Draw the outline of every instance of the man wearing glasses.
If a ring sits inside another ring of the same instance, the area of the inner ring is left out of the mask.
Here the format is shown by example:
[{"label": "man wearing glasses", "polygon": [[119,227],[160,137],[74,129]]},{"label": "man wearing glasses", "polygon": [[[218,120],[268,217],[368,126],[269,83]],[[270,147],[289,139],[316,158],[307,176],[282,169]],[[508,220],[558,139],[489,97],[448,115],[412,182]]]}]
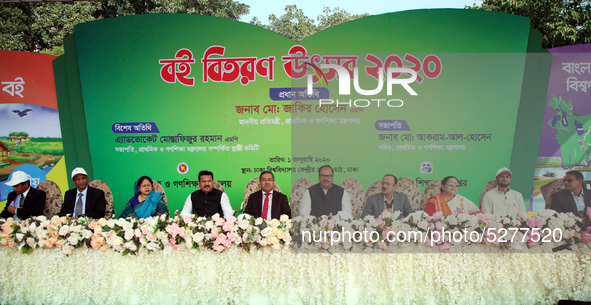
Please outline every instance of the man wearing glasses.
[{"label": "man wearing glasses", "polygon": [[268,220],[275,219],[280,219],[281,215],[286,215],[291,219],[291,212],[288,201],[287,196],[279,192],[274,191],[273,189],[275,185],[274,180],[274,174],[269,171],[263,171],[260,176],[260,182],[261,190],[257,191],[249,196],[244,213],[251,215],[257,218],[261,217]]},{"label": "man wearing glasses", "polygon": [[510,185],[512,178],[512,173],[508,168],[504,167],[497,171],[496,180],[497,186],[489,191],[483,196],[480,209],[481,208],[483,214],[495,214],[501,216],[516,216],[520,215],[523,217],[527,217],[527,215],[522,194],[514,190],[510,189],[509,185]]},{"label": "man wearing glasses", "polygon": [[584,178],[582,173],[578,171],[568,171],[565,176],[564,183],[566,189],[555,193],[552,196],[552,204],[551,209],[552,209],[559,213],[566,213],[570,212],[578,214],[578,211],[586,211],[587,208],[591,207],[591,192],[583,187]]},{"label": "man wearing glasses", "polygon": [[331,166],[325,165],[319,168],[319,183],[309,188],[304,194],[301,201],[300,210],[300,214],[303,216],[308,216],[310,215],[318,217],[322,215],[338,215],[342,218],[352,218],[352,209],[349,194],[340,186],[333,184],[334,171]]}]

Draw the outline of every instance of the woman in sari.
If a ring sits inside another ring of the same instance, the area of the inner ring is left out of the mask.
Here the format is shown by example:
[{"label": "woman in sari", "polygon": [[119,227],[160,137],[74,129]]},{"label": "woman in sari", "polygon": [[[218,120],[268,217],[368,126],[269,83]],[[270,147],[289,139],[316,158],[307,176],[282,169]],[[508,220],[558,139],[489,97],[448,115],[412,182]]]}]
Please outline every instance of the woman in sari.
[{"label": "woman in sari", "polygon": [[424,212],[431,216],[436,212],[443,212],[443,216],[460,213],[467,213],[471,215],[482,213],[481,212],[472,201],[461,195],[457,194],[459,186],[458,178],[451,176],[443,178],[441,185],[441,193],[431,197],[427,201],[424,208]]},{"label": "woman in sari", "polygon": [[163,193],[153,191],[153,180],[147,176],[142,176],[136,182],[134,188],[135,196],[131,198],[119,217],[124,218],[134,216],[140,219],[169,213],[166,203],[163,200]]}]

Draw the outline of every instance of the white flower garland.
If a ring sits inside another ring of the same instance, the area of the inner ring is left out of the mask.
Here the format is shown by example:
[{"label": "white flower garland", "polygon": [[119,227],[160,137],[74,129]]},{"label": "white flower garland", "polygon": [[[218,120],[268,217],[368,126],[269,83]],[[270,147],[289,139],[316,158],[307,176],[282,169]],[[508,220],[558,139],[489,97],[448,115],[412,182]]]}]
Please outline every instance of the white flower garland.
[{"label": "white flower garland", "polygon": [[476,303],[529,303],[554,304],[560,299],[591,300],[591,272],[589,256],[578,254],[368,254],[339,254],[324,256],[317,254],[295,254],[285,249],[277,251],[267,247],[247,253],[236,247],[220,253],[184,248],[153,253],[143,250],[134,256],[123,256],[113,251],[97,251],[87,248],[74,249],[68,257],[60,249],[43,249],[24,256],[18,250],[2,247],[0,251],[0,292],[1,303],[22,304],[198,304],[215,303],[256,304],[264,302],[273,304],[298,303],[312,304],[341,303]]},{"label": "white flower garland", "polygon": [[[587,251],[591,233],[588,214],[582,219],[571,214],[550,215],[542,211],[539,215],[527,218],[503,218],[492,215],[473,216],[461,214],[444,217],[439,214],[430,217],[417,213],[400,220],[397,214],[385,213],[377,219],[343,220],[337,217],[282,219],[268,221],[245,215],[236,218],[222,219],[216,215],[210,219],[192,216],[174,217],[164,216],[139,220],[131,218],[115,220],[55,217],[50,220],[42,216],[16,222],[11,218],[0,221],[0,265],[0,303],[29,304],[127,304],[286,303],[290,304],[361,303],[532,303],[551,304],[560,299],[591,300],[591,268],[589,256],[581,254],[549,254],[552,248],[568,240],[576,250]],[[369,229],[382,235],[389,231],[420,230],[440,230],[485,232],[490,228],[513,228],[560,229],[570,233],[556,242],[548,243],[532,242],[532,236],[521,234],[522,241],[507,242],[451,243],[440,241],[431,246],[421,242],[391,243],[342,243],[330,246],[323,242],[298,245],[296,238],[304,231],[353,230]],[[383,253],[365,254],[338,253],[355,251]],[[473,252],[442,255],[446,251]],[[296,254],[291,251],[304,251],[321,253]],[[404,252],[400,254],[387,254],[391,251]]]}]

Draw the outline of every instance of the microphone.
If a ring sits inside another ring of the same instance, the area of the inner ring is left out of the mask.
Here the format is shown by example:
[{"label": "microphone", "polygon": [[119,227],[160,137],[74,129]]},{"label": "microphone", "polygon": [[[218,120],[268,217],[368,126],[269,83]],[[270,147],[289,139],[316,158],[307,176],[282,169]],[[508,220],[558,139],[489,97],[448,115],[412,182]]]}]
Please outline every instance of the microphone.
[{"label": "microphone", "polygon": [[559,246],[552,249],[552,252],[556,252],[564,250],[571,250],[572,252],[571,244],[565,244],[560,246]]}]

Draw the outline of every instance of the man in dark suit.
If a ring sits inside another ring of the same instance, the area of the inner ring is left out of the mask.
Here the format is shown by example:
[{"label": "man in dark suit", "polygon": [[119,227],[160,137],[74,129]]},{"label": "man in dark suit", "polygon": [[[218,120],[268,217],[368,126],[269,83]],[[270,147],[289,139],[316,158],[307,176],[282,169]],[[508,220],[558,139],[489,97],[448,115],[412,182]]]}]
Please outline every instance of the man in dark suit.
[{"label": "man in dark suit", "polygon": [[572,212],[576,214],[583,209],[586,213],[587,208],[591,207],[591,192],[583,187],[584,178],[582,173],[578,171],[570,171],[566,173],[564,184],[566,189],[555,193],[552,196],[552,209],[559,213],[565,213]]},{"label": "man in dark suit", "polygon": [[93,188],[88,186],[88,177],[86,171],[82,168],[79,167],[74,169],[71,176],[74,184],[76,185],[76,189],[73,189],[66,191],[63,205],[59,214],[61,216],[65,216],[69,213],[73,217],[78,217],[83,215],[97,219],[104,218],[106,210],[106,201],[104,192],[101,190]]},{"label": "man in dark suit", "polygon": [[400,211],[402,216],[406,216],[414,212],[413,208],[411,206],[407,195],[395,191],[397,187],[397,179],[394,175],[388,174],[383,177],[381,185],[382,187],[382,192],[371,196],[368,199],[361,215],[362,220],[366,215],[371,215],[377,218],[386,210],[392,213],[396,211]]},{"label": "man in dark suit", "polygon": [[30,187],[30,179],[29,175],[22,171],[15,171],[12,175],[10,181],[5,183],[7,185],[13,187],[13,192],[9,193],[7,199],[7,204],[4,209],[0,214],[0,217],[5,218],[13,217],[16,219],[26,219],[35,216],[43,215],[43,210],[45,206],[46,198],[46,193],[40,190]]},{"label": "man in dark suit", "polygon": [[244,213],[251,215],[257,218],[261,217],[268,220],[275,219],[279,219],[284,214],[291,218],[291,210],[288,201],[287,196],[279,192],[273,191],[274,186],[275,186],[273,173],[269,171],[263,171],[260,176],[260,182],[261,190],[250,195]]}]

